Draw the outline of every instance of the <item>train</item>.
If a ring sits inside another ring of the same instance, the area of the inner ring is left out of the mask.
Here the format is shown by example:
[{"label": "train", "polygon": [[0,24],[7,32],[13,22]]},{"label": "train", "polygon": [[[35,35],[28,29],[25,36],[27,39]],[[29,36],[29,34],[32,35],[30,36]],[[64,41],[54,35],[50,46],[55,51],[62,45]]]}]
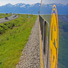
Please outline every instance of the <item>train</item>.
[{"label": "train", "polygon": [[41,68],[64,68],[68,68],[68,0],[41,0],[40,8],[39,17],[40,27],[42,39],[41,38],[42,42],[42,48],[43,52],[42,50],[43,54],[43,67],[41,65]]}]

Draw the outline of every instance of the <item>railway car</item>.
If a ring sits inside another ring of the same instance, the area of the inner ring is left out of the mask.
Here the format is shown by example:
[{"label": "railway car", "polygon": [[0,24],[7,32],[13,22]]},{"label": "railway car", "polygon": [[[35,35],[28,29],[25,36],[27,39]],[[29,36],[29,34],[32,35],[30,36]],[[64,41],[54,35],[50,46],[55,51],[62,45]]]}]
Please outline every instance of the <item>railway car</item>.
[{"label": "railway car", "polygon": [[40,27],[42,39],[41,38],[42,41],[43,46],[42,44],[43,49],[43,67],[41,65],[41,68],[64,68],[68,68],[68,0],[41,0],[40,12],[39,19],[40,23]]}]

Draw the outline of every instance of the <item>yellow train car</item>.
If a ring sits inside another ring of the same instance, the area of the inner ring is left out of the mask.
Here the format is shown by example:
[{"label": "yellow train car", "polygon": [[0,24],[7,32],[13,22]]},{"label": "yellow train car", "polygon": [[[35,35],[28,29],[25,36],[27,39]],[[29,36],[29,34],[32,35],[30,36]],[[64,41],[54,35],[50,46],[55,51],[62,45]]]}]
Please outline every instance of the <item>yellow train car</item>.
[{"label": "yellow train car", "polygon": [[40,13],[39,18],[41,30],[42,39],[43,43],[42,41],[43,45],[43,58],[44,68],[68,68],[68,0],[41,0]]}]

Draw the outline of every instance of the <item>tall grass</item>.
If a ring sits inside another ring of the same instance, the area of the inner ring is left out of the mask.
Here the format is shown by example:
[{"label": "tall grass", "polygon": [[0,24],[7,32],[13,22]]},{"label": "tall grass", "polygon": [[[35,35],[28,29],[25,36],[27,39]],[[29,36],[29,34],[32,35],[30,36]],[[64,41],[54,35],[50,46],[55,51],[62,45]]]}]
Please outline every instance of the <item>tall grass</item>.
[{"label": "tall grass", "polygon": [[2,30],[3,31],[0,35],[0,68],[15,68],[17,63],[19,62],[20,57],[22,53],[21,53],[23,49],[24,48],[26,43],[27,43],[29,36],[31,32],[31,30],[37,17],[38,16],[32,15],[21,15],[20,13],[19,18],[16,19],[11,21],[0,24],[0,25],[4,27],[0,27]]}]

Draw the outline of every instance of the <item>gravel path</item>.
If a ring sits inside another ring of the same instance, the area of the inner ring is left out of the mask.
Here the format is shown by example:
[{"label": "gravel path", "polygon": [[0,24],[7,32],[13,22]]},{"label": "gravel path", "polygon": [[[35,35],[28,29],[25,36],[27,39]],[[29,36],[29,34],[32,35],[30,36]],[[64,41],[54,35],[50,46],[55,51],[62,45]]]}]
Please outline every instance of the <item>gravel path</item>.
[{"label": "gravel path", "polygon": [[40,51],[39,38],[39,28],[38,17],[33,28],[31,34],[27,43],[23,51],[22,52],[22,56],[20,57],[20,61],[19,62],[16,66],[16,68],[40,68]]},{"label": "gravel path", "polygon": [[1,18],[0,21],[0,23],[3,23],[14,19],[18,18],[18,16],[17,14],[15,18],[14,16],[16,15],[13,15],[7,18],[9,19],[7,21],[5,18]]}]

